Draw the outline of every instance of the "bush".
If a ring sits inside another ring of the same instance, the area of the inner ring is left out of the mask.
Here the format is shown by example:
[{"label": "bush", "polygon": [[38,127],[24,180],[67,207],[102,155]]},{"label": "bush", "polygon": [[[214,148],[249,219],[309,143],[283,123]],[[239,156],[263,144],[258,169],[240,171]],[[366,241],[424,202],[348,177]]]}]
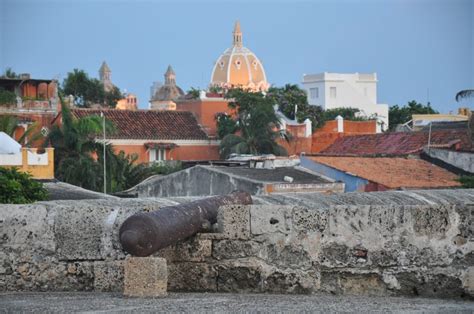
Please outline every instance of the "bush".
[{"label": "bush", "polygon": [[0,105],[8,104],[11,105],[16,104],[16,94],[13,92],[7,90],[1,89],[0,90]]},{"label": "bush", "polygon": [[0,203],[15,204],[22,204],[31,203],[37,201],[46,200],[48,195],[46,190],[40,182],[33,180],[30,174],[18,171],[16,168],[8,168],[0,167]]},{"label": "bush", "polygon": [[474,176],[461,176],[459,179],[459,181],[461,184],[463,188],[474,188]]}]

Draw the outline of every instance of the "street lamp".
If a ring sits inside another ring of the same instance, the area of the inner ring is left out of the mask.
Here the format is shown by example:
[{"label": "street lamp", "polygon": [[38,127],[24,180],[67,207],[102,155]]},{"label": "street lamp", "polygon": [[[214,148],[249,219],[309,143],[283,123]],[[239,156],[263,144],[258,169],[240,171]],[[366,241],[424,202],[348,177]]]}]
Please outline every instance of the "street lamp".
[{"label": "street lamp", "polygon": [[106,194],[106,137],[105,120],[105,116],[103,112],[101,112],[100,116],[102,117],[103,127],[103,184],[104,194]]}]

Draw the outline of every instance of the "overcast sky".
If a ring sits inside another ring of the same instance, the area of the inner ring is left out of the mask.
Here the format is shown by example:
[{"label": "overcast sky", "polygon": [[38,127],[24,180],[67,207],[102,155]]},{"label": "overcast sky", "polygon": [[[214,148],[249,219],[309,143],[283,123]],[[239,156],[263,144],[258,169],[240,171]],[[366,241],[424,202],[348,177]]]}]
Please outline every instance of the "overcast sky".
[{"label": "overcast sky", "polygon": [[[190,87],[208,87],[213,64],[221,53],[231,45],[233,25],[237,18],[241,22],[244,45],[253,51],[263,63],[270,83],[279,86],[288,83],[301,83],[303,74],[326,72],[378,72],[378,103],[404,104],[413,99],[426,104],[427,98],[435,108],[442,112],[456,111],[460,105],[453,100],[456,92],[462,89],[474,88],[474,1],[466,0],[294,1],[109,1],[62,1],[0,0],[0,65],[2,72],[9,66],[16,72],[29,72],[35,78],[58,78],[61,82],[68,72],[75,68],[83,69],[96,78],[102,61],[106,60],[112,70],[112,81],[120,88],[138,95],[141,108],[148,108],[149,89],[153,81],[163,81],[163,75],[169,63],[175,69],[178,85],[187,91]],[[474,107],[474,100],[462,104]]]}]

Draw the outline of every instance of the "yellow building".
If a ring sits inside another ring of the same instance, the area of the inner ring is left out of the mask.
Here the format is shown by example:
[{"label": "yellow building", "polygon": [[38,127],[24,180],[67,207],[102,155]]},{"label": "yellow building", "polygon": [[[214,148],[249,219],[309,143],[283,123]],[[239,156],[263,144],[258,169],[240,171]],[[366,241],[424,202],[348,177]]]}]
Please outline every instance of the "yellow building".
[{"label": "yellow building", "polygon": [[468,121],[471,113],[469,108],[459,108],[457,115],[453,114],[413,114],[412,117],[413,129],[417,130],[426,126],[431,122],[449,122],[464,121]]},{"label": "yellow building", "polygon": [[137,110],[138,106],[138,100],[136,95],[135,94],[127,93],[123,99],[121,99],[117,102],[116,109],[125,110]]},{"label": "yellow building", "polygon": [[239,87],[253,91],[266,91],[269,87],[263,65],[254,53],[247,48],[243,46],[242,38],[242,34],[239,21],[237,21],[234,28],[233,35],[233,45],[229,48],[219,57],[214,66],[212,73],[210,85],[221,87],[225,89],[236,87]]}]

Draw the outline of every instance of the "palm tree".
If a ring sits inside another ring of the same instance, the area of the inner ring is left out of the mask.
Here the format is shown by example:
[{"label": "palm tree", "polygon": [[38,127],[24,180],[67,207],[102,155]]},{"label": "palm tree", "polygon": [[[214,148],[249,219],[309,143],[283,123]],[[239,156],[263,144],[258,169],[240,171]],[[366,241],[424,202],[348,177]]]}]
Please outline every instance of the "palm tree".
[{"label": "palm tree", "polygon": [[457,93],[455,97],[456,101],[458,102],[462,99],[468,98],[470,97],[474,97],[474,89],[468,89],[466,90],[462,90]]},{"label": "palm tree", "polygon": [[[102,163],[97,161],[102,159],[103,151],[103,144],[95,140],[96,136],[102,132],[102,118],[98,116],[90,116],[77,119],[73,119],[71,112],[68,106],[61,100],[62,106],[62,126],[57,125],[53,126],[44,144],[45,147],[49,144],[55,148],[55,177],[60,180],[69,183],[89,189],[98,191],[103,188]],[[113,167],[115,163],[115,154],[111,145],[106,145],[106,152],[108,167]],[[109,134],[113,133],[114,127],[110,122],[106,122],[106,129]]]},{"label": "palm tree", "polygon": [[220,146],[220,153],[221,157],[226,158],[232,153],[243,154],[264,154],[287,155],[286,149],[276,143],[277,138],[282,134],[279,130],[279,120],[273,108],[271,99],[260,93],[254,93],[236,89],[228,92],[226,97],[233,99],[228,105],[237,111],[237,123],[239,135],[233,134],[226,135],[222,140]]},{"label": "palm tree", "polygon": [[[42,136],[41,132],[37,132],[37,125],[39,125],[35,122],[29,125],[21,137],[16,141],[23,146],[29,147],[33,143],[43,137]],[[15,132],[17,128],[20,123],[19,119],[15,116],[9,115],[0,115],[0,130],[8,135],[13,138],[15,137]]]}]

